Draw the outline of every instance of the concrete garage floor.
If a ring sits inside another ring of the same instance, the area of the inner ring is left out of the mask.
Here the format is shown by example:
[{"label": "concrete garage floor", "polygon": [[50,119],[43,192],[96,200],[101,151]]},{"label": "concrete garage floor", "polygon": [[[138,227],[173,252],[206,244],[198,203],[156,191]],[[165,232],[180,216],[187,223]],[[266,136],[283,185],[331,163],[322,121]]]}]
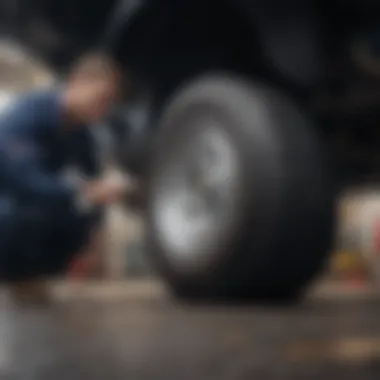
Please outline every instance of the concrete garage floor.
[{"label": "concrete garage floor", "polygon": [[56,290],[57,302],[51,309],[16,308],[8,303],[5,294],[0,312],[0,379],[74,380],[119,379],[159,380],[176,379],[186,380],[275,379],[346,379],[378,379],[380,375],[380,302],[367,293],[365,297],[352,296],[343,300],[322,292],[313,293],[301,305],[290,307],[219,306],[215,307],[184,306],[173,302],[158,283],[146,281],[118,284],[125,289],[114,298],[104,292],[97,297],[93,289],[93,297],[88,293],[65,289]]}]

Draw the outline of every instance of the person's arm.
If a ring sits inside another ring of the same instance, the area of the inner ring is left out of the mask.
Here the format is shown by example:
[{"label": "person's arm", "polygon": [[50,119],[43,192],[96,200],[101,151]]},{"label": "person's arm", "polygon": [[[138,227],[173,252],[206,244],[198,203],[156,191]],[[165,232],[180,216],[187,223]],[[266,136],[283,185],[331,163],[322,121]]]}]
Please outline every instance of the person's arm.
[{"label": "person's arm", "polygon": [[[84,130],[73,143],[72,150],[72,164],[77,168],[84,179],[84,182],[92,182],[97,181],[103,177],[103,169],[101,161],[101,154],[99,145],[95,135],[89,130]],[[103,206],[92,207],[90,212],[91,219],[95,225],[101,224],[104,218],[105,211]]]},{"label": "person's arm", "polygon": [[23,198],[38,199],[45,202],[54,203],[71,203],[75,194],[75,188],[58,177],[50,175],[42,170],[39,157],[42,153],[37,143],[24,137],[14,137],[6,139],[0,140],[0,188],[6,189],[15,195]]},{"label": "person's arm", "polygon": [[94,200],[93,205],[98,205],[96,210],[93,206],[92,211],[95,219],[101,221],[104,213],[104,205],[112,203],[121,199],[130,192],[131,186],[127,178],[116,178],[104,175],[105,169],[102,164],[101,143],[97,142],[96,135],[92,135],[89,130],[84,130],[82,134],[71,144],[72,150],[71,164],[76,168],[83,179],[82,182],[85,188],[87,184],[86,198]]}]

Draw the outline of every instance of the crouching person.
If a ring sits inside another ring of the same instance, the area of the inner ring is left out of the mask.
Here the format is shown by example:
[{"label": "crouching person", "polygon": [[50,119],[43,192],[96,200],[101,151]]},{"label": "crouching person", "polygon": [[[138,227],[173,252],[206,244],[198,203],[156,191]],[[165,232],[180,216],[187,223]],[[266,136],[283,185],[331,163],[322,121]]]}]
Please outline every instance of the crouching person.
[{"label": "crouching person", "polygon": [[[65,84],[57,89],[42,90],[22,95],[0,117],[0,280],[9,284],[13,294],[17,299],[32,294],[42,300],[47,296],[42,279],[63,273],[76,254],[84,249],[98,220],[103,206],[124,196],[128,188],[122,181],[115,182],[99,178],[96,158],[95,146],[92,142],[90,130],[108,111],[119,95],[119,86],[121,82],[121,71],[113,61],[106,56],[95,55],[84,58],[74,66]],[[66,168],[74,164],[78,166],[86,173],[85,179],[77,183],[69,183],[63,174]]]}]

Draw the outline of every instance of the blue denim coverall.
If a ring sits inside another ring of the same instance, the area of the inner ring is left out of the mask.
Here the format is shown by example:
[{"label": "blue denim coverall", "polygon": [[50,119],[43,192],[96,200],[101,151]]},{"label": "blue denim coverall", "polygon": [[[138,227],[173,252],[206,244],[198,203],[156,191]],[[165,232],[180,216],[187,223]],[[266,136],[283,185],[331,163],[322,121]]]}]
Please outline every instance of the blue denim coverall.
[{"label": "blue denim coverall", "polygon": [[44,90],[24,94],[0,115],[0,280],[23,280],[40,276],[57,274],[63,271],[73,256],[87,242],[91,228],[101,216],[101,209],[91,213],[83,213],[74,205],[77,193],[74,185],[69,183],[62,173],[69,165],[76,165],[86,177],[99,175],[100,168],[96,159],[95,145],[89,129],[84,127],[64,127],[61,109],[60,90]]}]

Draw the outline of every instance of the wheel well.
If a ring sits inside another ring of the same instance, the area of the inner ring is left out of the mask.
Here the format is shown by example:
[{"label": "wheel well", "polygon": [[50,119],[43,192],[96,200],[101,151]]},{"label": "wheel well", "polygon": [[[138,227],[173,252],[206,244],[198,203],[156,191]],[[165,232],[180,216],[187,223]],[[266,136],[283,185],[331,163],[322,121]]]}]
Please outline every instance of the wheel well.
[{"label": "wheel well", "polygon": [[208,70],[221,69],[248,75],[258,71],[260,65],[257,42],[252,31],[252,25],[239,10],[230,5],[228,1],[216,0],[205,2],[201,0],[179,2],[179,6],[171,4],[167,6],[161,5],[156,9],[144,9],[121,34],[119,46],[114,50],[118,58],[155,94],[155,97],[160,104],[180,83]]},{"label": "wheel well", "polygon": [[[149,94],[146,106],[150,115],[146,121],[148,131],[154,128],[158,116],[165,102],[182,83],[211,70],[228,70],[242,74],[251,75],[258,68],[257,50],[250,24],[237,9],[230,6],[227,1],[221,0],[217,3],[213,0],[202,3],[202,0],[190,0],[175,6],[171,4],[165,8],[162,1],[159,7],[146,8],[139,11],[130,21],[127,28],[120,33],[119,42],[114,45],[113,53],[128,69],[137,79],[141,83],[139,87]],[[149,139],[149,131],[143,146]],[[124,166],[130,169],[129,164],[125,162]],[[139,154],[140,159],[145,154]]]}]

